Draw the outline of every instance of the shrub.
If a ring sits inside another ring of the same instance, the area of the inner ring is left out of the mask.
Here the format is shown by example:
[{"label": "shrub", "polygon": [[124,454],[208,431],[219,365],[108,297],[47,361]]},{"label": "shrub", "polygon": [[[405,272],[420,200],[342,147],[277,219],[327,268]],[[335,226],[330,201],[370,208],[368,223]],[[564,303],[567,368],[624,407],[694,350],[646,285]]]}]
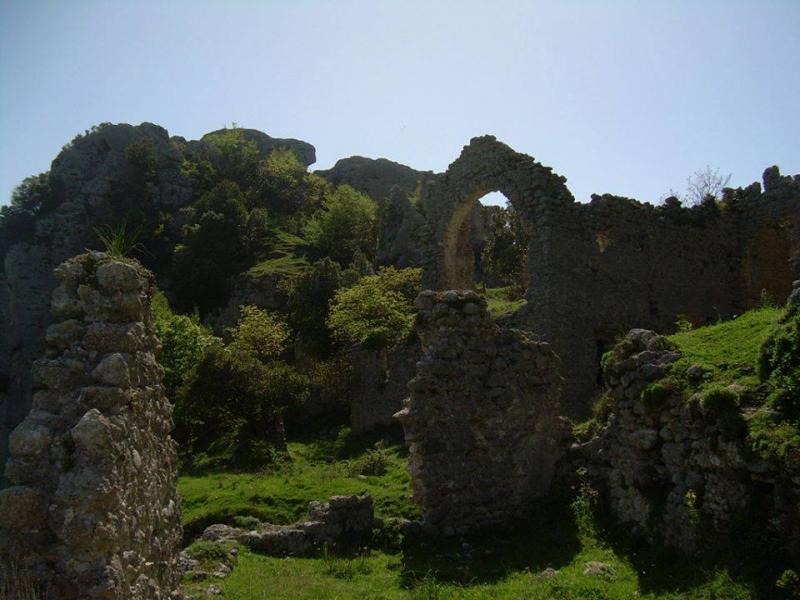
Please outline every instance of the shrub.
[{"label": "shrub", "polygon": [[368,450],[366,454],[357,462],[357,469],[358,474],[363,475],[379,476],[385,474],[387,470],[387,459],[384,451],[380,449]]},{"label": "shrub", "polygon": [[351,288],[337,290],[327,323],[337,341],[348,344],[360,344],[370,347],[384,347],[392,345],[407,337],[410,333],[413,320],[413,300],[420,289],[421,269],[406,269],[398,270],[390,267],[379,271],[376,275],[363,278]]},{"label": "shrub", "polygon": [[711,416],[717,416],[738,410],[739,404],[739,396],[737,392],[728,388],[720,386],[712,386],[703,392],[700,397],[699,406],[701,411],[705,414]]},{"label": "shrub", "polygon": [[246,515],[238,515],[233,518],[233,522],[236,527],[248,530],[254,530],[258,529],[261,525],[261,521],[257,518],[252,516]]},{"label": "shrub", "polygon": [[344,267],[352,262],[357,251],[361,251],[368,259],[374,258],[377,241],[377,209],[375,203],[368,196],[361,194],[346,184],[338,187],[323,200],[321,209],[314,213],[304,229],[307,240],[318,251],[320,256],[328,256]]},{"label": "shrub", "polygon": [[[160,291],[154,298],[152,304],[155,330],[163,347],[157,359],[165,370],[164,385],[167,397],[175,403],[177,392],[200,362],[207,351],[213,346],[221,347],[222,341],[200,324],[196,316],[192,317],[173,313],[165,296]],[[175,413],[183,412],[178,408]]]},{"label": "shrub", "polygon": [[254,358],[264,363],[279,357],[286,348],[286,343],[291,333],[287,325],[278,317],[264,310],[254,306],[246,305],[240,307],[240,319],[236,326],[228,330],[232,338],[228,348],[231,352]]}]

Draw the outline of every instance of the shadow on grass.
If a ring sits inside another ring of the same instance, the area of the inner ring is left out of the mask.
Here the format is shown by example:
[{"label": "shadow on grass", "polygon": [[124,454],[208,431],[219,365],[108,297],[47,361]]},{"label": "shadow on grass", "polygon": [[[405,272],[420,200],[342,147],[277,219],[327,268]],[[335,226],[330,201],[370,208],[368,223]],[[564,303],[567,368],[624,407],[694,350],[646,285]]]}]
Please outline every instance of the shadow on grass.
[{"label": "shadow on grass", "polygon": [[501,528],[489,529],[466,536],[439,540],[427,538],[417,538],[407,541],[403,548],[401,581],[404,587],[412,587],[422,580],[431,577],[444,583],[465,584],[493,583],[516,571],[527,570],[535,573],[550,567],[557,569],[570,563],[580,549],[578,534],[568,500],[549,500],[538,505],[531,516],[514,524]]}]

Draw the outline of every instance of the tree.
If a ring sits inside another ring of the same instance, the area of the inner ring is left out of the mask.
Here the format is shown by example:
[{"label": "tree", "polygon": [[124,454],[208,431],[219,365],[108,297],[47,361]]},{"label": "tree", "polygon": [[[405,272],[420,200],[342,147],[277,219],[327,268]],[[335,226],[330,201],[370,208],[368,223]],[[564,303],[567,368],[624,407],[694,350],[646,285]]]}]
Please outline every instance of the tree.
[{"label": "tree", "polygon": [[287,305],[289,321],[292,327],[304,341],[311,343],[315,351],[324,355],[330,350],[331,342],[330,330],[327,325],[331,302],[342,283],[342,271],[339,264],[329,258],[325,257],[287,282]]},{"label": "tree", "polygon": [[525,270],[529,241],[523,224],[517,213],[510,204],[506,207],[493,207],[490,216],[486,244],[483,251],[483,256],[486,273],[515,286],[522,292],[525,287]]},{"label": "tree", "polygon": [[730,172],[727,176],[720,175],[719,168],[713,168],[707,165],[704,169],[696,171],[687,178],[687,187],[684,194],[680,194],[670,190],[667,196],[676,198],[682,202],[685,206],[694,206],[699,205],[709,200],[719,200],[723,189],[728,185],[731,178]]},{"label": "tree", "polygon": [[248,305],[240,307],[240,320],[234,328],[229,329],[232,339],[228,347],[231,352],[250,356],[265,364],[272,360],[277,359],[286,348],[286,343],[291,333],[287,325],[278,317],[266,311],[255,306]]},{"label": "tree", "polygon": [[351,288],[341,289],[336,292],[327,323],[337,340],[346,344],[360,344],[372,347],[386,347],[397,343],[409,335],[414,316],[413,301],[421,288],[421,269],[407,269],[397,270],[391,266],[380,271],[375,275],[363,278]]},{"label": "tree", "polygon": [[313,215],[305,227],[305,232],[308,242],[315,247],[321,256],[329,256],[343,267],[351,263],[359,250],[370,260],[375,257],[377,238],[377,208],[375,202],[367,196],[359,193],[350,186],[343,185],[338,187],[323,200],[322,208]]}]

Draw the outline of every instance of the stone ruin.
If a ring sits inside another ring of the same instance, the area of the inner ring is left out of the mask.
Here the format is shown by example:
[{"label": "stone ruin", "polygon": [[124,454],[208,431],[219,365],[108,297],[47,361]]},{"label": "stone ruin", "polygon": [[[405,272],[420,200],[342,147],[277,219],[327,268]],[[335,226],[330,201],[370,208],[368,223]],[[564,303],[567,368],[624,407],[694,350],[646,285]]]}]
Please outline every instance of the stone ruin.
[{"label": "stone ruin", "polygon": [[532,500],[549,492],[564,433],[559,404],[561,388],[558,360],[548,344],[536,341],[523,331],[499,328],[488,314],[485,300],[473,291],[424,292],[417,299],[417,329],[424,351],[415,376],[409,383],[410,397],[396,417],[403,425],[410,452],[409,463],[414,497],[423,510],[423,527],[434,534],[451,535],[487,525],[507,522],[528,512]]},{"label": "stone ruin", "polygon": [[59,321],[47,327],[45,356],[33,363],[34,394],[32,411],[10,435],[6,475],[13,485],[0,492],[0,564],[20,569],[45,591],[44,598],[83,598],[125,600],[165,599],[177,596],[181,580],[177,561],[181,542],[180,505],[176,485],[176,446],[169,436],[172,426],[171,407],[162,389],[163,370],[155,361],[160,345],[154,334],[150,304],[155,288],[150,274],[135,262],[114,259],[103,253],[90,252],[64,262],[54,272],[60,283],[52,295],[52,312]]},{"label": "stone ruin", "polygon": [[609,506],[618,521],[651,541],[689,552],[695,551],[701,534],[706,538],[722,533],[757,499],[763,517],[769,517],[770,532],[785,540],[800,540],[800,460],[782,462],[774,458],[766,459],[751,451],[743,431],[747,408],[711,411],[683,398],[679,391],[648,400],[641,392],[648,386],[661,382],[667,375],[667,368],[683,356],[671,348],[667,339],[649,330],[633,329],[618,347],[623,349],[606,368],[606,382],[615,409],[602,434],[592,441],[570,448],[572,467],[587,466],[590,477],[607,493]]},{"label": "stone ruin", "polygon": [[659,207],[612,195],[593,195],[590,204],[576,202],[563,176],[489,136],[473,138],[445,173],[423,177],[416,209],[399,198],[395,230],[415,233],[403,239],[408,249],[392,248],[391,256],[411,258],[417,250],[425,289],[473,289],[474,253],[470,245],[472,211],[482,196],[495,190],[504,194],[520,217],[528,233],[526,306],[515,316],[514,325],[542,336],[560,357],[569,357],[562,404],[565,415],[580,418],[588,416],[591,400],[601,388],[600,358],[616,339],[635,326],[670,332],[680,314],[697,325],[733,316],[757,305],[763,289],[779,304],[787,299],[793,280],[800,278],[800,176],[783,177],[776,166],[764,171],[763,184],[724,191],[722,201],[685,209],[673,198]]}]

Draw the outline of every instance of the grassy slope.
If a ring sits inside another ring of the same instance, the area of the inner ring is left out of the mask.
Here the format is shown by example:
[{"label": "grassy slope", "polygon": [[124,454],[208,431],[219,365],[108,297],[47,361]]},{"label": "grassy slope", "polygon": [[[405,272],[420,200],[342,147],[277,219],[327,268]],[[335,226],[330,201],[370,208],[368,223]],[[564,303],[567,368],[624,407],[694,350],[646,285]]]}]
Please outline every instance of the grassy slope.
[{"label": "grassy slope", "polygon": [[[735,382],[749,386],[758,385],[759,381],[755,370],[757,366],[760,348],[774,329],[785,310],[777,308],[765,308],[750,311],[735,319],[714,325],[676,334],[669,338],[685,356],[673,366],[673,373],[683,373],[691,365],[698,364],[704,367],[712,373],[711,383],[726,385]],[[741,370],[743,366],[752,368],[752,372],[748,373],[749,369]]]},{"label": "grassy slope", "polygon": [[309,266],[309,261],[301,254],[307,242],[299,237],[280,229],[274,229],[270,231],[273,239],[273,247],[269,258],[260,261],[248,270],[248,276],[255,278],[259,278],[274,275],[282,277],[289,277],[297,274]]},{"label": "grassy slope", "polygon": [[[402,550],[368,550],[359,556],[295,558],[273,558],[241,549],[237,568],[226,580],[211,582],[223,589],[226,598],[237,600],[276,599],[296,600],[351,599],[537,599],[594,599],[625,600],[636,597],[657,600],[716,598],[743,599],[752,597],[744,583],[732,581],[723,569],[708,571],[687,561],[677,562],[633,549],[607,535],[581,532],[568,501],[538,507],[530,520],[509,530],[483,533],[470,538],[441,542],[408,543]],[[332,435],[318,438],[289,444],[294,463],[271,474],[225,473],[181,477],[179,485],[184,501],[184,523],[195,531],[204,523],[228,521],[236,514],[251,514],[275,522],[290,522],[304,515],[307,501],[369,490],[375,498],[379,516],[414,516],[417,510],[409,503],[409,479],[404,469],[405,450],[397,445],[387,448],[387,474],[360,478],[353,469],[370,444],[364,443],[343,449]],[[594,578],[582,575],[587,561],[603,561],[611,566],[612,574]],[[550,566],[560,572],[548,579],[541,573]]]}]

